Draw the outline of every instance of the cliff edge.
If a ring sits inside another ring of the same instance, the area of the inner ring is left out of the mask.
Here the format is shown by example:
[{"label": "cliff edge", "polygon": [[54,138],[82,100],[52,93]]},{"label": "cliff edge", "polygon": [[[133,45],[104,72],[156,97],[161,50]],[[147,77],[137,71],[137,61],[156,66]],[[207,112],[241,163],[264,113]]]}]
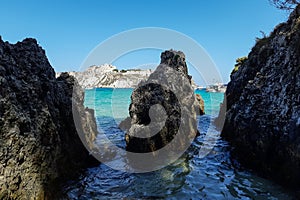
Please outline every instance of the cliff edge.
[{"label": "cliff edge", "polygon": [[226,90],[227,107],[224,127],[222,131],[222,137],[229,141],[234,148],[233,152],[245,166],[249,167],[255,170],[265,177],[269,177],[283,184],[300,187],[300,4],[293,12],[286,23],[279,24],[269,36],[259,39],[246,59],[239,68],[234,70],[231,76],[231,80]]}]

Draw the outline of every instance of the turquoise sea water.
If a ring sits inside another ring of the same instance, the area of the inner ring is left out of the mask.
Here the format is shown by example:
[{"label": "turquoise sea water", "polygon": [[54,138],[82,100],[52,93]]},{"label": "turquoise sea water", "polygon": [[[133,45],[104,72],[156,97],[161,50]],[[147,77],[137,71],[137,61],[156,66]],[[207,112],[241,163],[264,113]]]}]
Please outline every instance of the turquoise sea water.
[{"label": "turquoise sea water", "polygon": [[[117,171],[101,163],[98,167],[86,169],[77,180],[72,180],[65,186],[64,191],[68,199],[293,199],[293,193],[272,182],[257,176],[252,172],[241,167],[237,161],[230,158],[230,148],[227,142],[222,140],[219,132],[211,122],[218,114],[220,104],[223,100],[223,93],[207,93],[202,90],[195,91],[202,96],[205,102],[205,107],[206,115],[202,116],[198,118],[198,125],[201,135],[197,137],[185,154],[178,160],[174,163],[160,170],[142,174],[134,174]],[[96,89],[94,90],[86,90],[85,103],[87,107],[94,108],[97,121],[98,128],[106,134],[111,141],[121,147],[125,148],[124,133],[118,127],[119,123],[128,116],[128,110],[132,89]],[[208,155],[201,157],[201,151],[206,148],[212,149]]]}]

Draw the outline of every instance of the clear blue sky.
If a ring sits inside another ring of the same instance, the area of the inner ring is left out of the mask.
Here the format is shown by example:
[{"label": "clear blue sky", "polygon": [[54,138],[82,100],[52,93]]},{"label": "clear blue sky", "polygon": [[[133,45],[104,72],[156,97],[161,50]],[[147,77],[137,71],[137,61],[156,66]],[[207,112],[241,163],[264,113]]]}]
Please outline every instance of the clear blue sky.
[{"label": "clear blue sky", "polygon": [[[190,36],[206,49],[218,67],[226,83],[229,79],[229,75],[237,57],[247,55],[255,42],[255,37],[261,37],[260,30],[269,33],[277,24],[286,20],[289,15],[284,11],[278,10],[269,4],[267,0],[206,0],[144,0],[134,1],[116,0],[74,1],[38,1],[28,0],[24,1],[4,0],[1,3],[0,22],[2,39],[14,43],[28,37],[34,37],[45,50],[52,65],[56,71],[67,71],[78,70],[83,61],[93,48],[106,39],[120,32],[135,28],[148,27],[161,27],[175,30]],[[119,68],[130,68],[145,63],[159,62],[159,51],[146,51],[147,53],[134,54],[128,55],[127,59],[120,59],[117,63]]]}]

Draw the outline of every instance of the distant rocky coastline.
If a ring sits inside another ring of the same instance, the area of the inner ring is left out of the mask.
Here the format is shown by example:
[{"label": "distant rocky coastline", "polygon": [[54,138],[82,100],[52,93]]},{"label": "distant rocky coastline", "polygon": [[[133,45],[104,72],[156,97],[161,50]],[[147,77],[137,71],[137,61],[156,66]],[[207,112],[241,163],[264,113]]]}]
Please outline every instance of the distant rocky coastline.
[{"label": "distant rocky coastline", "polygon": [[[262,176],[271,178],[282,184],[300,188],[300,4],[291,14],[287,22],[278,25],[269,37],[258,38],[256,43],[249,55],[238,68],[233,71],[226,93],[226,100],[219,118],[226,114],[224,127],[222,133],[222,137],[229,141],[234,148],[233,152],[244,165],[255,170]],[[224,108],[227,102],[227,108]]]},{"label": "distant rocky coastline", "polygon": [[[141,81],[146,81],[149,77],[153,71],[152,69],[126,69],[118,70],[117,67],[110,64],[103,64],[98,66],[95,65],[90,67],[83,71],[75,72],[76,71],[67,72],[69,75],[74,76],[77,80],[80,86],[85,89],[102,88],[136,88]],[[194,89],[199,88],[192,79],[192,85]],[[55,73],[58,78],[62,72]]]},{"label": "distant rocky coastline", "polygon": [[[108,64],[104,64],[99,66],[92,66],[81,72],[68,72],[69,75],[73,76],[77,79],[79,84],[85,89],[98,88],[133,88],[137,87],[138,83],[147,79],[152,72],[152,70],[150,69],[141,70],[143,69],[136,69],[118,70],[115,66]],[[60,76],[61,73],[57,73],[56,76]]]},{"label": "distant rocky coastline", "polygon": [[58,199],[60,182],[76,175],[83,167],[98,164],[98,161],[93,158],[82,144],[75,126],[72,111],[72,102],[74,112],[78,113],[78,128],[86,134],[85,138],[88,144],[93,144],[97,131],[93,110],[87,109],[83,107],[84,94],[81,88],[73,77],[65,73],[56,78],[54,70],[49,63],[44,51],[37,43],[36,39],[26,39],[13,45],[3,41],[0,36],[0,158],[0,199]]}]

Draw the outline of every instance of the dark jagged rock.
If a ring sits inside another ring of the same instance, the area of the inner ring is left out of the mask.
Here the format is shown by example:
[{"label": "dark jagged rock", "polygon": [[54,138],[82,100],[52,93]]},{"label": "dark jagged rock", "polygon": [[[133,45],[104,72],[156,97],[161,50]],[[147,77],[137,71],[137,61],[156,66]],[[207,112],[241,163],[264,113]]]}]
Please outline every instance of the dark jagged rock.
[{"label": "dark jagged rock", "polygon": [[239,160],[247,166],[256,170],[264,176],[273,178],[281,183],[299,187],[300,185],[300,4],[291,15],[288,21],[277,26],[270,36],[258,40],[247,59],[231,77],[231,81],[228,85],[226,93],[227,103],[227,109],[224,128],[221,135],[228,140],[234,147],[234,154],[238,156]]},{"label": "dark jagged rock", "polygon": [[[146,82],[140,84],[139,87],[134,90],[131,99],[131,104],[129,110],[131,121],[130,119],[120,125],[125,128],[129,128],[129,121],[131,126],[125,137],[128,151],[135,152],[153,152],[162,148],[171,142],[179,130],[185,129],[186,137],[183,137],[182,140],[174,144],[174,148],[180,149],[189,138],[194,138],[197,132],[196,114],[199,110],[192,86],[191,85],[191,78],[188,74],[187,66],[185,60],[185,55],[181,52],[170,50],[162,53],[161,58],[161,63],[157,68],[150,76]],[[140,138],[138,134],[143,134],[144,138]]]},{"label": "dark jagged rock", "polygon": [[[81,114],[83,125],[82,130],[90,132],[86,137],[91,144],[96,134],[96,126],[93,114],[90,110],[84,109],[83,104],[83,92],[78,86],[74,78],[66,74],[62,74],[59,78],[55,79],[55,74],[46,57],[45,52],[37,43],[36,39],[27,39],[14,45],[4,42],[0,39],[0,199],[53,199],[58,192],[58,185],[60,181],[76,173],[79,169],[88,165],[98,163],[89,154],[82,144],[75,127],[72,111],[72,94],[74,89],[73,103],[75,104],[74,110]],[[88,121],[90,124],[83,124]]]}]

